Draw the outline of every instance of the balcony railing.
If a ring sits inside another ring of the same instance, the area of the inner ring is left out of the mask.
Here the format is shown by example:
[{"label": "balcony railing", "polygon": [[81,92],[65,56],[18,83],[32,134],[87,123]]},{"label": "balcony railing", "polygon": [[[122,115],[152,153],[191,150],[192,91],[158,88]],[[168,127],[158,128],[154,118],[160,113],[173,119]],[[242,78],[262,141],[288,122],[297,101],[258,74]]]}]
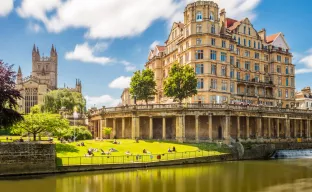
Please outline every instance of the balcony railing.
[{"label": "balcony railing", "polygon": [[249,84],[262,84],[274,86],[273,81],[259,81],[261,80],[257,81],[254,79],[248,80],[242,79],[238,79],[236,80],[240,83]]}]

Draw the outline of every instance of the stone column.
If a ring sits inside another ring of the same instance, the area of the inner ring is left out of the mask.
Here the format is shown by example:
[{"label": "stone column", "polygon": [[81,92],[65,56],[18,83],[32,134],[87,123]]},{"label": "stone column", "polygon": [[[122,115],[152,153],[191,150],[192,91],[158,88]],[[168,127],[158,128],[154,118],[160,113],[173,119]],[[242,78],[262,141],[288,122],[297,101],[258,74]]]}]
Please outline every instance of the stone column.
[{"label": "stone column", "polygon": [[213,139],[212,134],[212,114],[209,114],[209,122],[208,129],[209,139],[212,140]]},{"label": "stone column", "polygon": [[123,117],[122,120],[122,138],[125,138],[125,117]]},{"label": "stone column", "polygon": [[277,127],[276,125],[277,133],[277,138],[279,138],[279,132],[280,128],[279,125],[280,127],[279,121],[280,123],[279,119],[276,119],[276,123]]},{"label": "stone column", "polygon": [[149,139],[153,139],[153,117],[150,116],[149,119]]},{"label": "stone column", "polygon": [[290,138],[290,119],[288,117],[285,119],[286,123],[285,121],[286,125],[286,131],[285,136],[286,138]]},{"label": "stone column", "polygon": [[262,134],[262,118],[260,117],[258,117],[256,121],[257,121],[256,125],[257,123],[256,137],[257,138],[261,138],[262,136],[261,132]]},{"label": "stone column", "polygon": [[136,122],[135,128],[136,128],[135,132],[136,134],[136,138],[140,138],[140,117],[137,117],[136,121],[135,124]]},{"label": "stone column", "polygon": [[309,123],[310,125],[309,120],[308,118],[306,121],[306,138],[310,138],[309,131]]},{"label": "stone column", "polygon": [[271,130],[271,118],[269,118],[267,119],[268,123],[268,138],[270,139],[272,137]]},{"label": "stone column", "polygon": [[113,139],[116,135],[116,118],[113,118],[113,124],[112,137]]},{"label": "stone column", "polygon": [[240,139],[240,116],[237,116],[237,139]]},{"label": "stone column", "polygon": [[166,138],[166,117],[163,117],[162,120],[162,137],[164,141]]},{"label": "stone column", "polygon": [[231,116],[227,115],[225,117],[225,124],[224,135],[224,139],[229,139],[229,135],[230,125],[230,117]]},{"label": "stone column", "polygon": [[177,115],[176,118],[176,140],[180,142],[184,142],[185,138],[185,116],[183,115]]},{"label": "stone column", "polygon": [[195,115],[195,138],[196,142],[199,142],[199,115]]},{"label": "stone column", "polygon": [[137,121],[139,121],[139,118],[135,116],[132,116],[132,120],[131,125],[132,123],[131,128],[131,138],[134,139],[136,138],[137,133],[136,133],[138,128],[137,127]]},{"label": "stone column", "polygon": [[246,116],[246,136],[248,140],[250,137],[249,124],[249,118],[250,117]]},{"label": "stone column", "polygon": [[99,131],[100,131],[99,136],[100,134],[100,139],[103,139],[103,121],[101,118],[100,122]]},{"label": "stone column", "polygon": [[294,132],[294,138],[297,138],[297,123],[296,119],[293,119],[293,124],[294,130],[293,128]]},{"label": "stone column", "polygon": [[300,136],[299,134],[300,138],[302,138],[303,134],[303,121],[304,120],[300,119]]}]

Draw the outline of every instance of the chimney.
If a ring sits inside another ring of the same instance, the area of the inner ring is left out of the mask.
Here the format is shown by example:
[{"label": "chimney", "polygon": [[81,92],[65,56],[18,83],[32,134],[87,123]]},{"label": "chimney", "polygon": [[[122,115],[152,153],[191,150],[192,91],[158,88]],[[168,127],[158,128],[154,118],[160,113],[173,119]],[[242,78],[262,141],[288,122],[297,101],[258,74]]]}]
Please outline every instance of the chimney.
[{"label": "chimney", "polygon": [[224,8],[222,10],[221,8],[220,17],[221,26],[223,26],[224,23],[225,28],[227,26],[226,19],[226,12]]},{"label": "chimney", "polygon": [[262,29],[258,32],[258,33],[261,39],[265,42],[266,42],[266,29],[264,28]]}]

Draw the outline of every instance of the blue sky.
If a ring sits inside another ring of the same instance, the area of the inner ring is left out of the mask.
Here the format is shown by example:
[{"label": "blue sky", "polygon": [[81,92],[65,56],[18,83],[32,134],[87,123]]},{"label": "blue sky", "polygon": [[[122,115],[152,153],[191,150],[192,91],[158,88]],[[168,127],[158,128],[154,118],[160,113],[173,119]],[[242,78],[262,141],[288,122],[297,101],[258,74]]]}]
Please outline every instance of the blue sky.
[{"label": "blue sky", "polygon": [[[134,70],[142,69],[147,59],[151,44],[163,43],[166,39],[172,22],[182,20],[184,7],[193,0],[101,0],[75,0],[69,1],[63,0],[0,0],[0,26],[2,26],[0,36],[0,58],[6,62],[15,65],[16,70],[20,65],[24,76],[28,76],[31,71],[31,51],[34,43],[39,47],[40,53],[49,54],[52,43],[56,46],[59,58],[59,87],[67,86],[74,87],[76,77],[82,80],[83,87],[83,93],[87,98],[88,106],[108,106],[118,104],[123,87],[127,86]],[[268,34],[283,32],[288,43],[295,57],[294,62],[300,70],[296,77],[296,86],[297,90],[310,85],[312,81],[308,78],[312,72],[312,39],[309,35],[312,30],[311,20],[312,13],[309,9],[312,5],[312,1],[306,0],[291,1],[287,0],[216,0],[221,8],[226,7],[227,16],[239,20],[245,17],[250,17],[254,26],[257,30],[266,28]],[[145,7],[154,7],[151,10]]]}]

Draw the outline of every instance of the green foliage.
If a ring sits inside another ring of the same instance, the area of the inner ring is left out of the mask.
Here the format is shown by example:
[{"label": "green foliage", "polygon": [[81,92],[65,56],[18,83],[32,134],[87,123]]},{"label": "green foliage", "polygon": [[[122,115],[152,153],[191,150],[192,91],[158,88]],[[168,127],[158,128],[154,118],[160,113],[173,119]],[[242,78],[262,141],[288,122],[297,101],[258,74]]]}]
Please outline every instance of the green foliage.
[{"label": "green foliage", "polygon": [[183,99],[190,97],[197,94],[197,82],[196,75],[193,68],[191,66],[187,65],[182,66],[176,62],[177,63],[174,63],[169,73],[169,77],[164,81],[164,94],[168,97],[173,97],[174,101],[179,101],[179,103],[182,103]]},{"label": "green foliage", "polygon": [[77,112],[81,113],[85,112],[86,101],[82,94],[77,92],[72,92],[68,90],[64,89],[65,90],[55,90],[50,92],[45,95],[44,103],[42,107],[44,111],[54,113],[58,113],[61,108],[64,107],[71,113],[73,112],[74,108],[77,108]]},{"label": "green foliage", "polygon": [[33,105],[35,106],[31,107],[30,112],[34,114],[41,113],[41,106],[39,105]]},{"label": "green foliage", "polygon": [[[34,139],[34,141],[36,141],[36,137],[38,134],[46,132],[51,133],[55,135],[58,135],[64,132],[69,126],[69,121],[66,119],[61,118],[61,116],[57,114],[41,113],[31,113],[27,115],[24,115],[24,120],[19,122],[16,124],[12,126],[11,131],[13,134],[18,134],[22,135],[27,134],[32,134]],[[30,110],[33,112],[37,110],[39,108],[35,107],[34,107]]]},{"label": "green foliage", "polygon": [[112,128],[108,127],[104,127],[103,130],[104,135],[110,135],[112,131]]},{"label": "green foliage", "polygon": [[156,83],[154,79],[154,72],[150,69],[145,69],[141,71],[136,71],[131,79],[130,86],[130,93],[133,97],[135,96],[137,100],[144,100],[148,105],[148,100],[153,96],[156,94]]},{"label": "green foliage", "polygon": [[92,139],[92,135],[90,131],[86,128],[88,127],[82,126],[70,126],[69,129],[65,130],[65,133],[61,136],[65,139],[72,139],[75,134],[75,140],[85,140]]}]

